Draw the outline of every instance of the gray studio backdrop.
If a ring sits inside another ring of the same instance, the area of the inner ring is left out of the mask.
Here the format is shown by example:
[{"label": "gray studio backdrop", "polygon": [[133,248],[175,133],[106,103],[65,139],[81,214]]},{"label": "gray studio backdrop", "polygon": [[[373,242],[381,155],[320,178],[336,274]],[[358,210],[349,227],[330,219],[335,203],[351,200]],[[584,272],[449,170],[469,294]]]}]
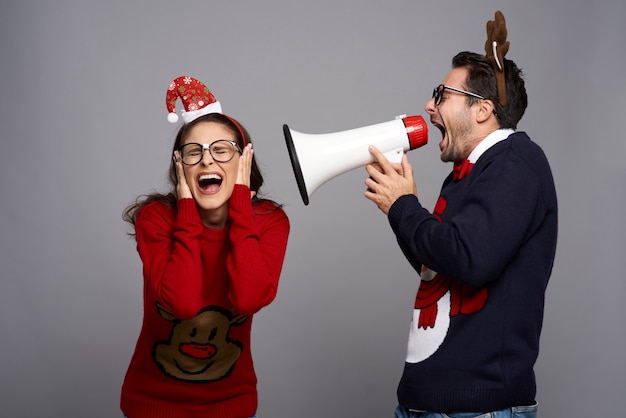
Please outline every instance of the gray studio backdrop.
[{"label": "gray studio backdrop", "polygon": [[[460,50],[483,51],[486,23],[498,9],[506,16],[511,46],[508,56],[525,69],[530,106],[519,127],[543,147],[552,164],[560,202],[560,240],[553,276],[549,287],[541,354],[536,368],[542,417],[614,417],[623,414],[626,339],[624,186],[626,142],[623,138],[626,53],[626,2],[619,0],[494,1],[344,0],[185,1],[5,0],[0,5],[0,124],[2,135],[0,155],[0,277],[0,358],[0,415],[4,417],[119,417],[119,391],[141,324],[141,264],[120,213],[139,194],[165,189],[170,149],[176,127],[166,122],[165,95],[170,79],[186,73],[207,83],[228,113],[240,119],[254,136],[256,154],[266,175],[266,195],[285,204],[292,231],[277,300],[254,319],[253,348],[259,380],[260,418],[315,417],[390,417],[395,404],[395,388],[401,373],[417,279],[397,247],[384,215],[363,197],[365,170],[357,169],[327,182],[304,207],[299,195],[282,134],[283,122],[303,133],[329,133],[387,121],[401,114],[424,114],[423,105],[449,69],[451,57]],[[428,207],[434,206],[442,179],[452,167],[439,161],[439,132],[431,128],[429,145],[410,153],[421,198]]]}]

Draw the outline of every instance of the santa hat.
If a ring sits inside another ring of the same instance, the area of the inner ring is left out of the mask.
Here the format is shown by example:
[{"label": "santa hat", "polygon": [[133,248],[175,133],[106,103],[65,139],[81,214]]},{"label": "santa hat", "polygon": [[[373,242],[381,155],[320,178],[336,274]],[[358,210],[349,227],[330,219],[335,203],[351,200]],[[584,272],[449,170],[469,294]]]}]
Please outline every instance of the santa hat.
[{"label": "santa hat", "polygon": [[181,116],[186,124],[201,116],[212,113],[222,113],[221,104],[216,99],[209,89],[201,82],[190,76],[180,76],[172,81],[168,88],[166,96],[166,105],[168,112],[167,120],[171,123],[175,123],[179,120],[176,111],[176,101],[179,97],[183,104],[185,111],[181,112]]}]

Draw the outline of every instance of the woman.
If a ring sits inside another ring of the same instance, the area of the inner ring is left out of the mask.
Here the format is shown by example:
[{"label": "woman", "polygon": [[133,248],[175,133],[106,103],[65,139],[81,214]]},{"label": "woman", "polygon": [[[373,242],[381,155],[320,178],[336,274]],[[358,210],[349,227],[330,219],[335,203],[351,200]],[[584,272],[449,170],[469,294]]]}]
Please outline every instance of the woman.
[{"label": "woman", "polygon": [[[274,299],[286,249],[289,227],[288,218],[280,206],[257,195],[263,179],[255,161],[249,135],[237,121],[211,106],[217,103],[209,91],[201,85],[210,100],[200,100],[209,113],[198,115],[197,106],[186,103],[188,117],[176,136],[170,170],[171,192],[165,195],[155,194],[140,199],[125,210],[123,218],[134,226],[138,252],[143,263],[144,287],[144,316],[142,329],[122,387],[121,408],[127,418],[158,417],[202,417],[241,418],[254,416],[257,408],[256,378],[250,350],[251,316]],[[190,97],[182,95],[184,101]]]}]

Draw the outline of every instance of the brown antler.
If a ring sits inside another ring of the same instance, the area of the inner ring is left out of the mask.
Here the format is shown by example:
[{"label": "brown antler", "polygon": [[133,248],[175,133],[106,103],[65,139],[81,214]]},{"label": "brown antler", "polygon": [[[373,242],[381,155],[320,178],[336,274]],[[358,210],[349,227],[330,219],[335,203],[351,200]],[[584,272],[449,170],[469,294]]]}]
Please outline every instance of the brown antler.
[{"label": "brown antler", "polygon": [[496,76],[499,102],[503,107],[507,104],[506,96],[506,87],[504,69],[504,57],[508,51],[510,43],[506,40],[507,36],[507,31],[505,19],[501,11],[496,11],[494,21],[488,21],[486,25],[487,39],[485,46],[486,55],[492,62]]}]

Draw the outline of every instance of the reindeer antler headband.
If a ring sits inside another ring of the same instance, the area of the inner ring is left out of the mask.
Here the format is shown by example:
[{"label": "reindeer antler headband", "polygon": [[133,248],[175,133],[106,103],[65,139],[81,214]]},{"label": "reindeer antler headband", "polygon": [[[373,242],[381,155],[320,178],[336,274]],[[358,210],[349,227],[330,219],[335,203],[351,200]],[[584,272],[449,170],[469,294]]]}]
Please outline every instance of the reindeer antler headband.
[{"label": "reindeer antler headband", "polygon": [[507,31],[505,19],[501,11],[496,11],[494,21],[488,21],[486,25],[487,39],[485,46],[486,55],[492,62],[495,72],[498,91],[498,97],[500,105],[506,106],[507,102],[506,97],[506,86],[504,70],[504,57],[508,51],[510,43],[507,40]]}]

